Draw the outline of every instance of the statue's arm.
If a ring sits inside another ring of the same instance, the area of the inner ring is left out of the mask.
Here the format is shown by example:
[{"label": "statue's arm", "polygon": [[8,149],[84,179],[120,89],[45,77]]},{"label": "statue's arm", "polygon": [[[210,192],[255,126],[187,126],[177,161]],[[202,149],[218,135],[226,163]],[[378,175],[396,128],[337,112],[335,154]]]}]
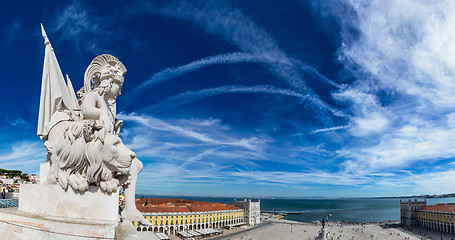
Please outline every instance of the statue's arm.
[{"label": "statue's arm", "polygon": [[97,107],[98,103],[99,97],[96,93],[91,92],[87,94],[86,95],[82,101],[82,105],[81,109],[84,119],[97,120],[99,120],[102,114],[102,110]]},{"label": "statue's arm", "polygon": [[104,102],[97,93],[91,92],[90,92],[83,99],[81,108],[82,114],[84,119],[95,120],[100,120],[107,131],[112,131],[113,126],[110,118],[108,112],[107,107],[102,108],[104,107],[100,106],[105,103]]}]

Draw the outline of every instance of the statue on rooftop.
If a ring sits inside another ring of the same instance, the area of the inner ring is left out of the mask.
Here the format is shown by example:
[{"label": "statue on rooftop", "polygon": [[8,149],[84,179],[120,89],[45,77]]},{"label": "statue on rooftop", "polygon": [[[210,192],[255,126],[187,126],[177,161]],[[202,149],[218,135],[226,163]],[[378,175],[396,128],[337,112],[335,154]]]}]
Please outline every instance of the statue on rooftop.
[{"label": "statue on rooftop", "polygon": [[126,72],[125,66],[115,56],[104,54],[95,57],[85,72],[84,85],[78,92],[77,98],[68,75],[66,85],[54,53],[46,34],[42,28],[43,36],[45,40],[46,50],[44,62],[39,115],[37,134],[43,141],[48,153],[46,163],[48,167],[47,178],[42,180],[44,184],[59,184],[65,191],[69,187],[75,191],[84,192],[88,190],[90,185],[97,185],[106,195],[118,191],[122,186],[125,197],[125,207],[121,213],[123,220],[137,221],[143,224],[150,224],[136,208],[135,201],[135,192],[137,176],[143,167],[142,163],[136,158],[135,153],[125,146],[119,136],[122,122],[116,118],[116,99],[120,95],[124,80],[123,76]]}]

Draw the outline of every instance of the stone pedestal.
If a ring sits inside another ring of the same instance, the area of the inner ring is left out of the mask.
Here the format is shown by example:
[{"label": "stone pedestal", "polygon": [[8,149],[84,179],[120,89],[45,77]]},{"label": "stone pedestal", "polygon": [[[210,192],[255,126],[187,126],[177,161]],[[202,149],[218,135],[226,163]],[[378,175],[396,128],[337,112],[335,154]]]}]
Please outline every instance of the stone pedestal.
[{"label": "stone pedestal", "polygon": [[118,191],[109,195],[102,193],[98,186],[90,186],[89,190],[83,193],[74,191],[70,187],[65,191],[58,185],[50,185],[24,184],[20,186],[19,211],[51,217],[56,217],[74,219],[96,220],[103,221],[119,221],[118,207],[119,197]]},{"label": "stone pedestal", "polygon": [[118,239],[115,234],[118,221],[107,221],[76,219],[72,219],[57,217],[52,217],[19,211],[17,207],[0,209],[0,239],[17,240],[27,240],[31,239],[38,240],[91,240],[96,239],[111,240]]},{"label": "stone pedestal", "polygon": [[327,240],[328,238],[327,230],[326,228],[322,228],[319,233],[318,238],[317,236],[316,240]]},{"label": "stone pedestal", "polygon": [[[97,186],[91,186],[89,190],[83,193],[74,191],[70,188],[66,191],[62,189],[59,185],[47,185],[25,184],[20,186],[19,207],[0,209],[0,239],[68,239],[72,240],[93,239],[123,239],[121,238],[116,238],[116,228],[119,224],[118,203],[119,197],[118,192],[110,195],[104,194]],[[134,229],[132,223],[130,227]]]}]

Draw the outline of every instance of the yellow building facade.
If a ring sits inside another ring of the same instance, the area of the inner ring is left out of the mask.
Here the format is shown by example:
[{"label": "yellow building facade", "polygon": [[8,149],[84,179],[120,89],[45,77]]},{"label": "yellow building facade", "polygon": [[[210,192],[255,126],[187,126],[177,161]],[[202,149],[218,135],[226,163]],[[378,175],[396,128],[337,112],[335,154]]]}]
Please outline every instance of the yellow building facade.
[{"label": "yellow building facade", "polygon": [[146,219],[150,221],[150,226],[139,226],[135,223],[138,231],[150,231],[158,233],[171,234],[175,234],[181,231],[189,231],[205,229],[220,229],[224,227],[230,227],[247,224],[245,210],[232,204],[215,203],[177,199],[142,198],[136,200],[137,209],[143,214]]},{"label": "yellow building facade", "polygon": [[420,226],[431,229],[449,233],[455,233],[454,225],[455,219],[455,213],[453,212],[428,211],[424,211],[420,210],[422,211],[418,211],[417,216],[418,222]]},{"label": "yellow building facade", "polygon": [[408,227],[415,226],[419,226],[425,228],[448,233],[453,234],[455,233],[455,203],[439,203],[435,205],[427,205],[426,200],[422,201],[419,201],[416,199],[413,201],[409,199],[408,201],[400,201],[401,209],[401,224]]},{"label": "yellow building facade", "polygon": [[[180,231],[189,230],[197,230],[207,228],[219,229],[229,225],[232,226],[245,224],[244,219],[244,209],[237,209],[235,210],[214,211],[200,212],[143,212],[145,218],[151,222],[151,226],[137,226],[142,231],[150,231],[168,234],[174,234]],[[135,223],[136,227],[137,223]]]}]

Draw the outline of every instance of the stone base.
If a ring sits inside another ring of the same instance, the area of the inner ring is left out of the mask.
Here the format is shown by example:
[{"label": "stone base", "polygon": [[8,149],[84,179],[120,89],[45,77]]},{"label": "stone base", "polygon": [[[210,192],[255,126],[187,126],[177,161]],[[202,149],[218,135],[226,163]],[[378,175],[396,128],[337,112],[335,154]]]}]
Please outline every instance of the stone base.
[{"label": "stone base", "polygon": [[117,225],[115,236],[115,240],[160,240],[153,232],[147,231],[137,231],[136,227],[135,226],[131,224],[126,222],[122,222],[118,227]]},{"label": "stone base", "polygon": [[23,184],[20,185],[19,210],[28,213],[50,217],[56,217],[74,219],[102,221],[110,221],[119,222],[118,208],[119,196],[118,191],[109,195],[102,193],[98,186],[90,186],[89,190],[83,193],[74,191],[69,187],[67,191],[63,190],[59,185]]},{"label": "stone base", "polygon": [[322,228],[319,233],[318,238],[317,236],[316,240],[325,240],[329,239],[328,237],[327,230],[326,228]]},{"label": "stone base", "polygon": [[72,219],[52,217],[27,213],[22,211],[18,211],[18,208],[4,208],[0,210],[0,233],[1,239],[16,240],[29,240],[27,239],[42,240],[47,239],[70,240],[97,239],[115,239],[115,230],[118,224],[118,221],[103,221],[76,219]]}]

